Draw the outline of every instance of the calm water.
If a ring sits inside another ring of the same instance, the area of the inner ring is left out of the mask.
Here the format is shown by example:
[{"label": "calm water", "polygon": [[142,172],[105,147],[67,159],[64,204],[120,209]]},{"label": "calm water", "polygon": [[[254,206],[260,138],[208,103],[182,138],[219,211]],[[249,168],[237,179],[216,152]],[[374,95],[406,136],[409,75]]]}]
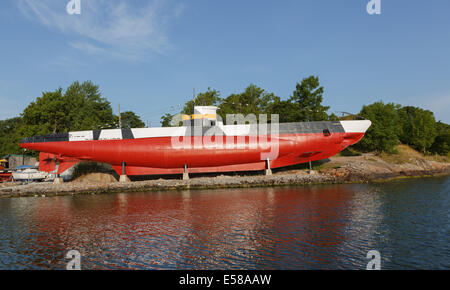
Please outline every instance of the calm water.
[{"label": "calm water", "polygon": [[61,197],[0,199],[0,269],[65,269],[67,251],[75,249],[82,253],[82,269],[322,269],[365,269],[367,262],[366,255],[369,250],[378,250],[382,257],[382,269],[450,269],[450,177],[439,178],[407,180],[375,185],[347,185],[202,191],[70,196]]}]

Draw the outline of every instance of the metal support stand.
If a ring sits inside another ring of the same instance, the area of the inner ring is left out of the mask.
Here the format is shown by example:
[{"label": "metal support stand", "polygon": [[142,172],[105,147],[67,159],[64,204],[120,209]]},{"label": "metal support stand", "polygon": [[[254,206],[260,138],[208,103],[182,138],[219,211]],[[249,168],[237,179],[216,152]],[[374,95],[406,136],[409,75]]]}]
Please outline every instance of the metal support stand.
[{"label": "metal support stand", "polygon": [[119,182],[130,182],[130,180],[126,174],[126,162],[122,162],[122,175],[120,177]]},{"label": "metal support stand", "polygon": [[311,175],[316,173],[312,168],[312,163],[313,162],[309,161],[309,174]]},{"label": "metal support stand", "polygon": [[267,176],[272,175],[272,171],[270,165],[270,161],[268,157],[266,160],[266,166],[265,175]]},{"label": "metal support stand", "polygon": [[64,183],[63,177],[62,179],[60,176],[60,174],[56,174],[56,178],[53,180],[53,184],[60,184]]},{"label": "metal support stand", "polygon": [[[56,173],[56,176],[54,180],[53,179],[53,184],[62,184],[64,182],[63,178],[61,178],[59,173]],[[59,170],[60,163],[58,162],[57,161],[55,171],[58,172]]]},{"label": "metal support stand", "polygon": [[183,180],[189,180],[189,177],[188,168],[186,164],[184,165]]}]

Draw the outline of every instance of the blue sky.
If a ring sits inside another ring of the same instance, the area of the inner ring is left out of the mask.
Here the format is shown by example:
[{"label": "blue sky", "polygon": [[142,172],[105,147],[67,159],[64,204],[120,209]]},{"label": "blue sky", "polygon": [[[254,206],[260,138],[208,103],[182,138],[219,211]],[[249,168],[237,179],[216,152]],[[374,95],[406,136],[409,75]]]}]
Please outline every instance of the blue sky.
[{"label": "blue sky", "polygon": [[152,126],[159,126],[160,116],[167,112],[174,113],[178,106],[191,98],[193,88],[203,92],[209,87],[219,90],[223,96],[242,91],[248,84],[253,83],[283,98],[289,98],[298,81],[310,75],[318,75],[325,89],[324,104],[331,106],[330,112],[338,111],[359,112],[362,106],[379,100],[417,106],[432,110],[438,119],[450,123],[450,1],[382,0],[382,15],[369,15],[366,11],[367,0],[289,0],[275,1],[253,0],[213,0],[159,1],[81,0],[81,15],[69,15],[66,11],[67,0],[4,0],[0,5],[0,120],[16,116],[33,100],[43,92],[66,87],[75,80],[90,80],[100,86],[103,96],[110,100],[115,111],[120,102],[122,111],[133,110]]}]

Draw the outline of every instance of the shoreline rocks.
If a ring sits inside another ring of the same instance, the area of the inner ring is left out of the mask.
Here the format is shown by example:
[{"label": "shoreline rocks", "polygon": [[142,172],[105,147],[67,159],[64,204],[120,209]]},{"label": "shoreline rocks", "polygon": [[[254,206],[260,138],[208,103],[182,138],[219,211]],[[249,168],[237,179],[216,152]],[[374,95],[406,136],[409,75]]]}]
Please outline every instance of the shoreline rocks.
[{"label": "shoreline rocks", "polygon": [[269,176],[263,175],[235,176],[220,175],[211,177],[195,177],[188,180],[174,179],[164,179],[129,182],[130,183],[109,182],[116,179],[105,177],[100,178],[102,182],[92,183],[89,177],[82,179],[83,182],[69,182],[61,184],[43,183],[19,184],[0,184],[0,198],[33,196],[52,196],[82,194],[161,191],[205,189],[285,186],[294,185],[362,183],[386,181],[399,178],[433,176],[450,174],[450,163],[444,163],[426,160],[401,164],[388,163],[380,159],[366,156],[356,157],[331,157],[324,169],[316,170],[315,174],[308,174],[306,170],[281,170]]}]

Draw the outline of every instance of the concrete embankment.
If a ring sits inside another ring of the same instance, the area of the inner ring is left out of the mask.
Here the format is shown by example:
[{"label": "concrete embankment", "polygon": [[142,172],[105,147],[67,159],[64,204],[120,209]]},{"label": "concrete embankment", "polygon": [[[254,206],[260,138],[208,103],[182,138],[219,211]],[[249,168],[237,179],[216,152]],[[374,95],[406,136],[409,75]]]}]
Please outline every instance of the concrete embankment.
[{"label": "concrete embankment", "polygon": [[72,182],[61,184],[43,183],[21,184],[9,184],[5,183],[0,185],[0,197],[45,196],[65,195],[89,193],[136,192],[199,189],[264,187],[290,185],[345,183],[366,182],[388,180],[393,178],[444,175],[450,174],[450,163],[411,158],[408,162],[402,162],[398,164],[388,162],[374,155],[367,154],[362,156],[350,157],[333,157],[317,167],[313,174],[308,174],[307,170],[301,169],[285,169],[274,171],[274,175],[268,176],[261,175],[239,176],[231,176],[199,177],[188,180],[164,179],[119,183],[111,176],[106,176],[102,173],[95,173],[91,176],[87,176]]},{"label": "concrete embankment", "polygon": [[117,182],[111,183],[80,183],[70,182],[62,184],[43,183],[39,183],[11,186],[0,188],[0,197],[40,196],[67,195],[85,193],[98,193],[152,191],[163,191],[174,190],[197,189],[232,188],[246,187],[269,186],[296,184],[327,183],[336,182],[332,176],[312,175],[285,174],[287,175],[257,176],[226,176],[208,177],[192,178],[189,180],[177,180],[173,179],[167,180],[158,180],[138,181],[126,183],[121,183]]}]

